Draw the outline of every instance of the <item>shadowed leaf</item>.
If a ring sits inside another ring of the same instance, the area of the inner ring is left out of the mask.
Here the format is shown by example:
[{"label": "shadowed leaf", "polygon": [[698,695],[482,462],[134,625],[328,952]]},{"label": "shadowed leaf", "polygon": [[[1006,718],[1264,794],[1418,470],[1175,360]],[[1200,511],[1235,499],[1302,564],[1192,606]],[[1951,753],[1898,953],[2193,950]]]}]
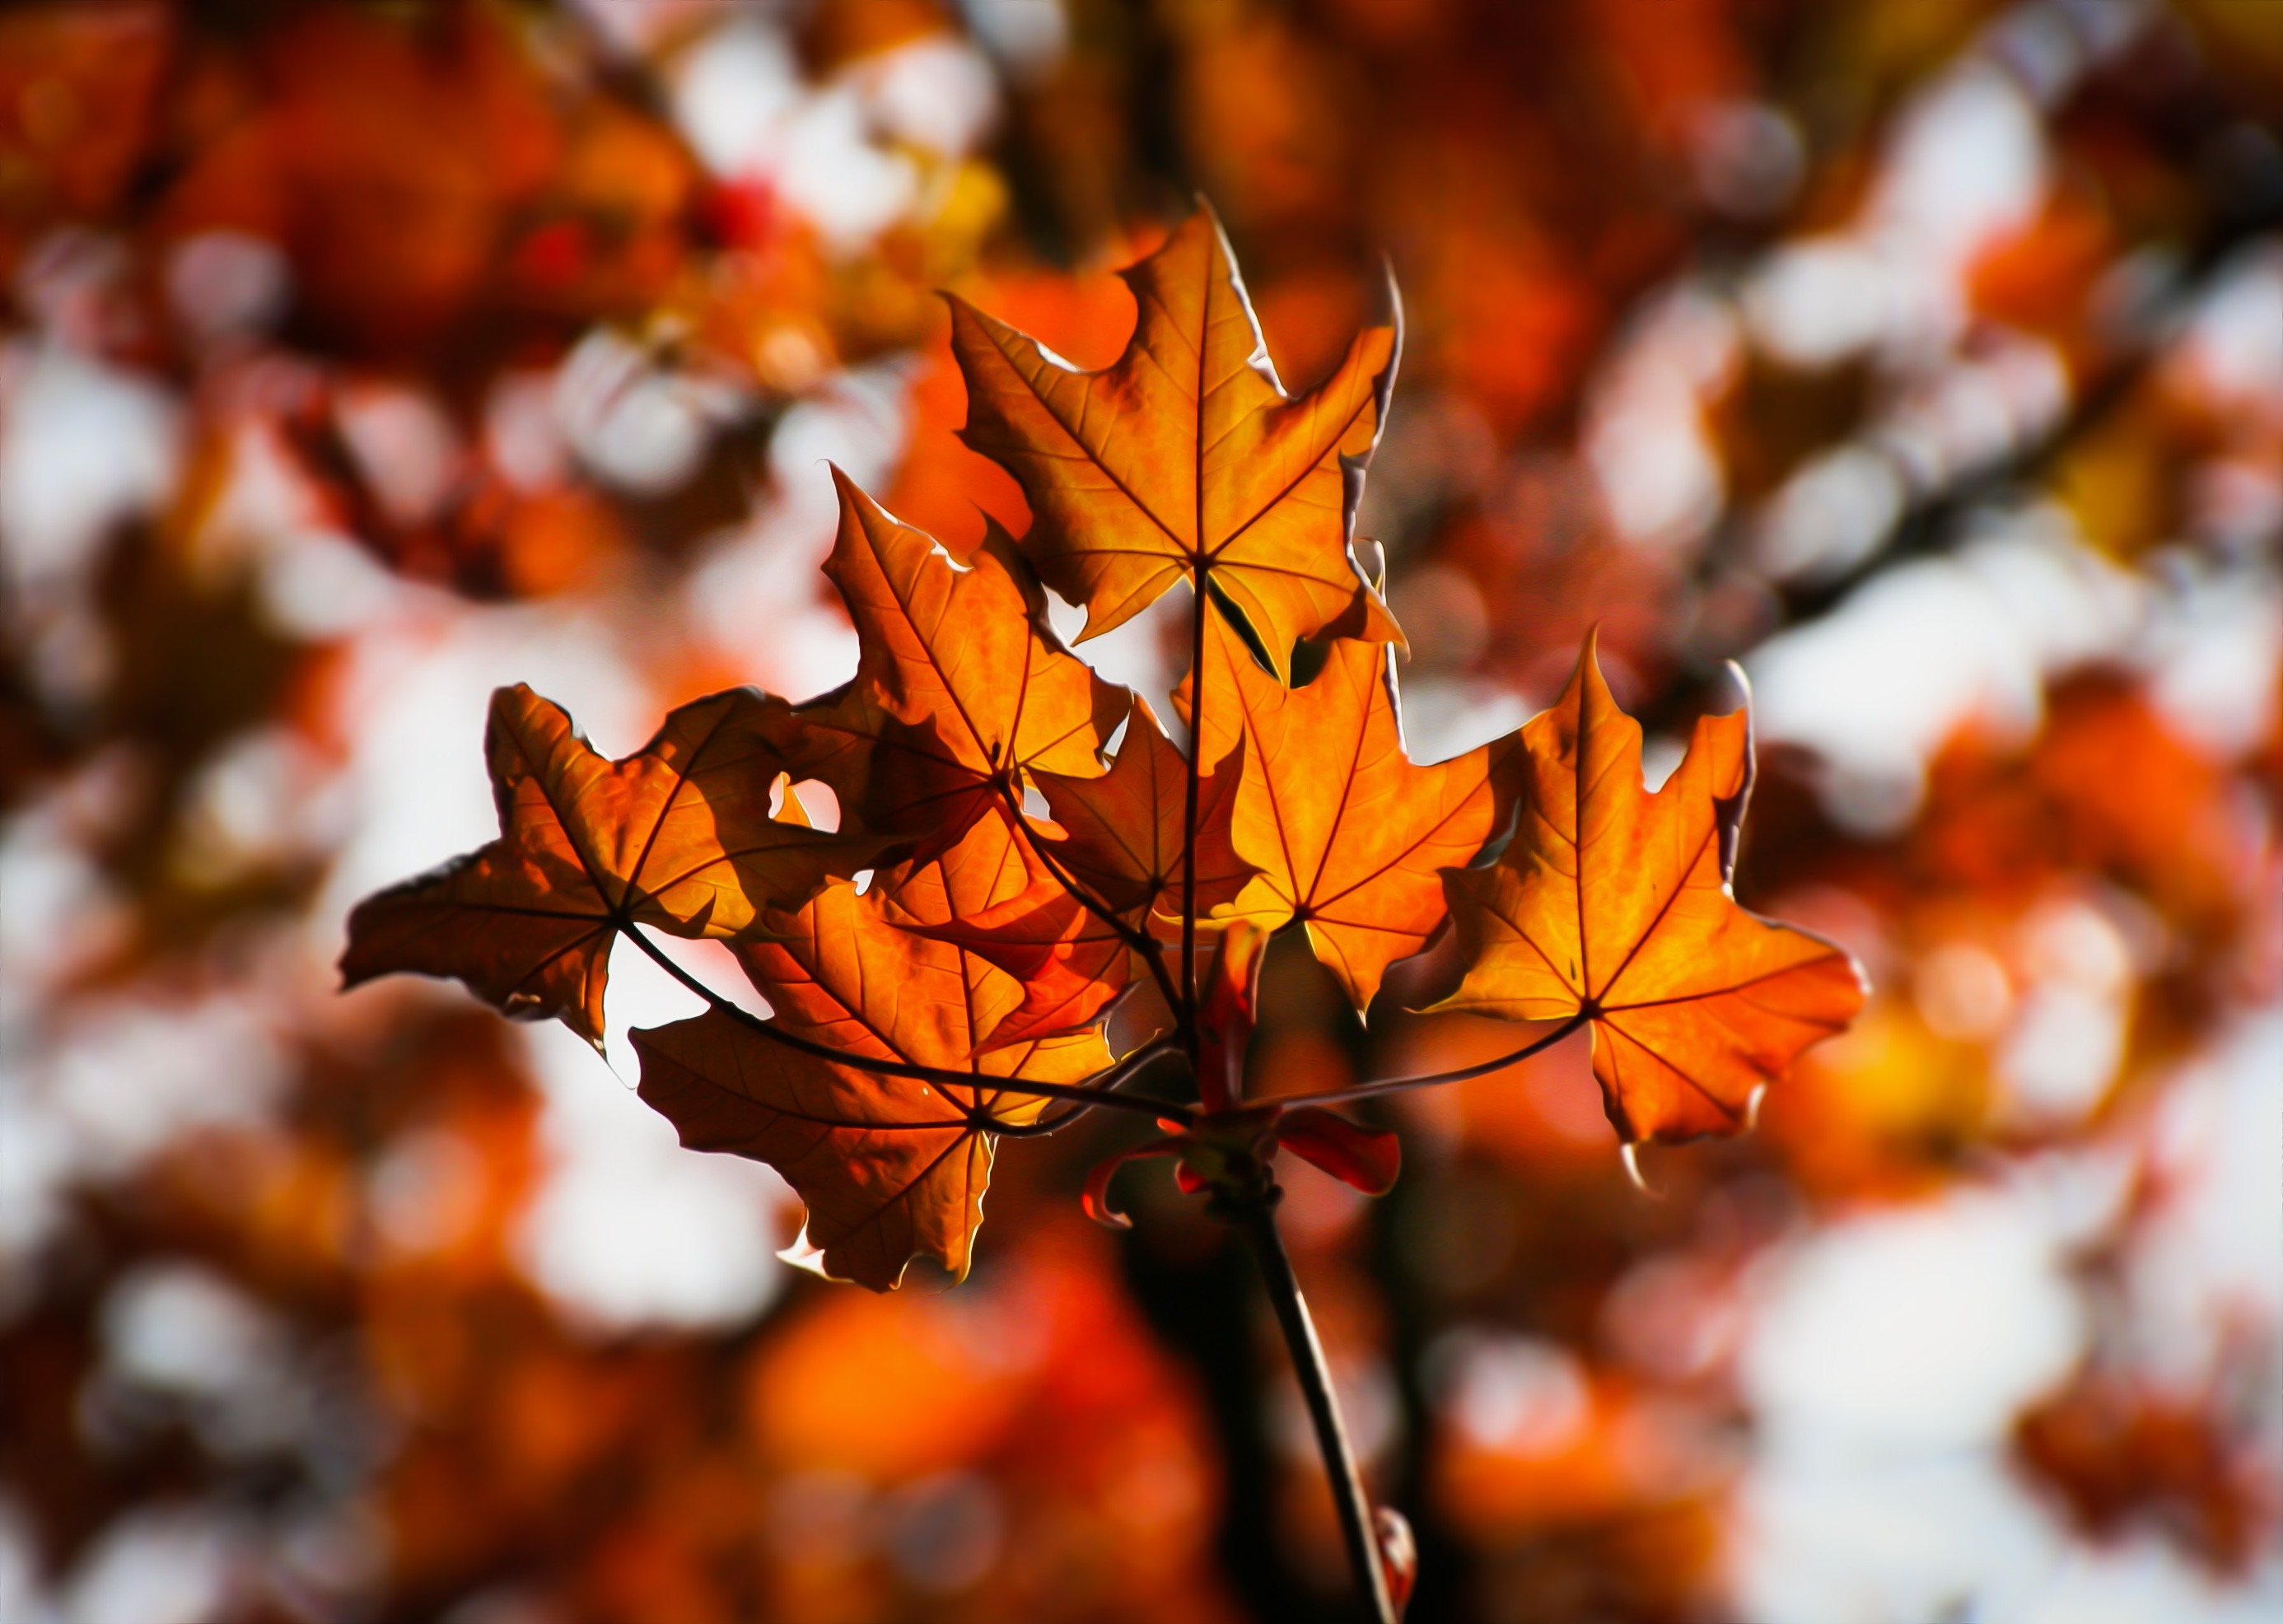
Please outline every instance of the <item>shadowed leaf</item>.
[{"label": "shadowed leaf", "polygon": [[1044,622],[1042,601],[1002,533],[994,530],[967,560],[955,560],[928,535],[892,517],[835,470],[842,509],[838,540],[825,567],[845,601],[862,643],[858,674],[844,689],[785,714],[780,737],[798,768],[830,784],[854,827],[922,836],[921,856],[946,848],[1035,768],[1078,777],[1101,772],[1100,751],[1127,706],[1127,697],[1066,651]]}]

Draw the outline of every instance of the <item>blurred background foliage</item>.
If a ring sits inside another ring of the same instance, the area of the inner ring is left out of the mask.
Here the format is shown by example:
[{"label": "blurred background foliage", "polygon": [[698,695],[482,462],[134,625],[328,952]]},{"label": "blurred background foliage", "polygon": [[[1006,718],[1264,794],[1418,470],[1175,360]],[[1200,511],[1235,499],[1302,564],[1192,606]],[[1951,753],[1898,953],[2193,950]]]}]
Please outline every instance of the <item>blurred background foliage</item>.
[{"label": "blurred background foliage", "polygon": [[[1132,305],[1111,276],[1204,191],[1225,215],[1286,379],[1321,371],[1393,266],[1409,313],[1403,377],[1361,523],[1390,556],[1414,755],[1436,758],[1512,727],[1552,697],[1590,623],[1661,773],[1736,658],[1756,683],[1763,768],[1739,895],[1850,944],[1880,989],[1866,1021],[1771,1094],[1757,1135],[1650,1157],[1655,1201],[1630,1190],[1578,1049],[1390,1107],[1411,1166],[1380,1203],[1295,1167],[1286,1213],[1374,1475],[1422,1537],[1418,1620],[2251,1620],[2283,1603],[2277,1464],[2283,1449],[2283,863],[2278,852],[2283,570],[2283,8],[2264,0],[799,0],[52,1],[0,9],[0,1617],[52,1624],[347,1620],[527,1624],[1342,1617],[1336,1536],[1289,1376],[1243,1261],[1190,1206],[1137,1173],[1132,1237],[1089,1230],[1072,1196],[1112,1124],[1003,1157],[974,1279],[877,1300],[777,1263],[798,1215],[766,1169],[690,1154],[575,1038],[496,1022],[445,988],[331,989],[347,903],[489,833],[478,742],[487,688],[527,679],[621,752],[670,704],[736,680],[805,696],[853,669],[853,641],[814,571],[831,533],[828,458],[942,535],[1025,517],[1016,487],[952,438],[964,411],[935,288],[950,285],[1088,365],[1117,353]],[[1361,1029],[1305,953],[1275,956],[1254,1085],[1292,1089],[1492,1053],[1496,1032],[1404,1015],[1402,976]],[[1085,650],[1156,697],[1180,675],[1157,618]],[[681,1013],[663,975],[620,960],[614,1024]]]}]

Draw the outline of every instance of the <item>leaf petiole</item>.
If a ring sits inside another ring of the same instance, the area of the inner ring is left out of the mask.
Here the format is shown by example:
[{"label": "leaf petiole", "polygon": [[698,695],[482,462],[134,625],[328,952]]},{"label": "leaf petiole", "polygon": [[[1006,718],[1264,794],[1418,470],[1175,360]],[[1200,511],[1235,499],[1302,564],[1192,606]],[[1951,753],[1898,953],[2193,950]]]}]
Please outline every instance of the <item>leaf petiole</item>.
[{"label": "leaf petiole", "polygon": [[[1186,1123],[1193,1114],[1189,1106],[1110,1092],[1170,1046],[1159,1038],[1126,1056],[1089,1085],[1072,1085],[865,1057],[796,1036],[727,999],[664,952],[638,925],[621,923],[618,929],[678,983],[716,1011],[770,1041],[835,1064],[874,1075],[927,1082],[940,1088],[977,1089],[1073,1102],[1084,1107],[1103,1107]],[[994,1133],[1009,1131],[986,1115],[977,1125]]]},{"label": "leaf petiole", "polygon": [[1589,1011],[1579,1010],[1554,1030],[1514,1051],[1472,1065],[1430,1074],[1378,1080],[1339,1089],[1278,1096],[1276,1102],[1281,1105],[1331,1105],[1361,1100],[1406,1090],[1464,1081],[1491,1074],[1527,1060],[1572,1035],[1591,1018]]}]

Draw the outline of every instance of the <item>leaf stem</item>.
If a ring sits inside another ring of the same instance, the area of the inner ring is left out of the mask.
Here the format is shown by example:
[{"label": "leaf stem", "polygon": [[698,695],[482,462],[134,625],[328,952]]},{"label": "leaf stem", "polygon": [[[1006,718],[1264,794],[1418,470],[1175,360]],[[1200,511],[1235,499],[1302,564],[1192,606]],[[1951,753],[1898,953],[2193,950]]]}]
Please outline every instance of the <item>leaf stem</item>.
[{"label": "leaf stem", "polygon": [[1143,960],[1169,1006],[1178,1008],[1180,998],[1164,965],[1160,944],[1143,929],[1134,928],[1078,882],[1040,839],[1010,788],[1002,788],[1002,797],[1013,822],[1030,849],[1070,897],[1116,932],[1121,942]]},{"label": "leaf stem", "polygon": [[[918,1080],[946,1089],[984,1090],[1073,1102],[1086,1107],[1103,1107],[1173,1120],[1186,1125],[1194,1115],[1192,1107],[1174,1102],[1116,1093],[1111,1090],[1165,1050],[1165,1039],[1157,1039],[1128,1054],[1087,1085],[1071,1085],[861,1056],[794,1035],[727,999],[666,954],[639,927],[629,924],[619,927],[648,957],[710,1007],[770,1041],[835,1064],[874,1075]],[[990,1131],[1006,1131],[994,1124]]]},{"label": "leaf stem", "polygon": [[1258,1265],[1297,1376],[1329,1483],[1356,1582],[1378,1624],[1399,1624],[1375,1536],[1370,1503],[1331,1382],[1328,1361],[1274,1220],[1274,1207],[1282,1193],[1272,1183],[1258,1193],[1225,1203],[1225,1216],[1243,1233]]},{"label": "leaf stem", "polygon": [[1281,1105],[1332,1105],[1361,1100],[1392,1092],[1468,1080],[1493,1073],[1530,1058],[1567,1038],[1587,1022],[1591,1013],[1581,1009],[1552,1031],[1514,1051],[1469,1066],[1434,1073],[1373,1081],[1340,1089],[1279,1096],[1276,1102]]}]

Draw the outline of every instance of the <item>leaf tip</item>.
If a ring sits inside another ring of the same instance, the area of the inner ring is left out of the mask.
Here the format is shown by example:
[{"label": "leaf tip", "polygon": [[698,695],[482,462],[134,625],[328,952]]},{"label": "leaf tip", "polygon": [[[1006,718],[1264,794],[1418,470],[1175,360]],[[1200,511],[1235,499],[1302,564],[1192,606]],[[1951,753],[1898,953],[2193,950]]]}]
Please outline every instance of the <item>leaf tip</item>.
[{"label": "leaf tip", "polygon": [[778,1259],[791,1267],[826,1279],[833,1278],[825,1269],[823,1249],[815,1246],[810,1239],[807,1226],[806,1222],[792,1241],[775,1254]]},{"label": "leaf tip", "polygon": [[1639,1141],[1628,1140],[1620,1145],[1620,1158],[1628,1179],[1640,1193],[1653,1200],[1663,1200],[1663,1193],[1650,1185],[1645,1177],[1639,1162]]}]

